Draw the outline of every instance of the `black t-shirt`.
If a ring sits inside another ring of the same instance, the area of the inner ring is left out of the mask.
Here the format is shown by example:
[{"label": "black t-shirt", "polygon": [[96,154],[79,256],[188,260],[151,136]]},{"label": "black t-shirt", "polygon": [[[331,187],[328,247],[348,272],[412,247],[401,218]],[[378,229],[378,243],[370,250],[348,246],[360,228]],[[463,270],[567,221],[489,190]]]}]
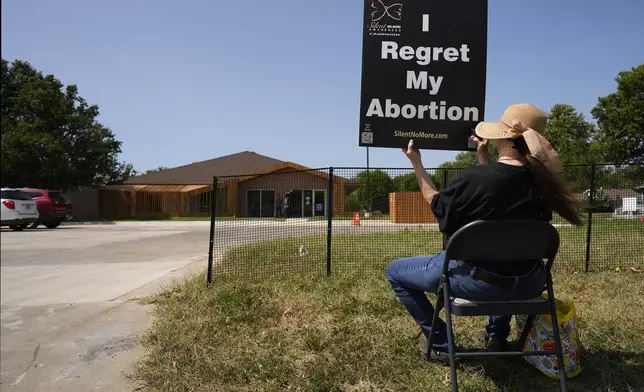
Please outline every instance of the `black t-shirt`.
[{"label": "black t-shirt", "polygon": [[[542,220],[551,221],[552,214],[540,201],[531,174],[524,166],[514,166],[496,162],[487,165],[476,166],[465,169],[443,190],[432,200],[431,208],[438,221],[440,231],[444,233],[444,245],[448,241],[450,236],[463,226],[476,220],[504,220],[513,219]],[[478,267],[504,275],[521,275],[533,266],[527,267],[522,263],[496,263],[470,262]]]}]

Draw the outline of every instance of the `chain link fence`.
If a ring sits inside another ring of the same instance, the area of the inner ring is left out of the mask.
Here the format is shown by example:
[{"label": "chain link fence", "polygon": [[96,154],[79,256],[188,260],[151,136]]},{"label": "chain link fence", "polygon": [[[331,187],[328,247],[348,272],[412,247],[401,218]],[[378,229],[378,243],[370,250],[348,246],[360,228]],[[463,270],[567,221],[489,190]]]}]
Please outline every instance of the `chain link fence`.
[{"label": "chain link fence", "polygon": [[[214,179],[211,206],[211,235],[208,281],[223,279],[261,279],[308,275],[314,278],[331,274],[384,273],[387,263],[400,257],[433,254],[442,250],[443,238],[429,206],[421,196],[413,170],[408,168],[331,168],[298,170],[286,168],[273,172]],[[644,267],[644,166],[583,165],[566,167],[562,176],[569,184],[584,213],[584,226],[575,227],[556,215],[552,222],[560,232],[562,242],[555,268],[582,271]],[[441,190],[459,173],[460,169],[427,169],[434,183]]]}]

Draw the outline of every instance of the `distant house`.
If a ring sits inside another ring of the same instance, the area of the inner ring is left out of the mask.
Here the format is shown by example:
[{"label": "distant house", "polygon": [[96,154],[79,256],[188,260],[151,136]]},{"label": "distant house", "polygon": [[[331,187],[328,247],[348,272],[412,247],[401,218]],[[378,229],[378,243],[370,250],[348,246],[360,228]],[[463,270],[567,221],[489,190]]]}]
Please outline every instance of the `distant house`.
[{"label": "distant house", "polygon": [[[210,215],[213,177],[217,177],[216,216],[255,217],[326,217],[328,212],[329,188],[329,175],[327,170],[314,170],[292,162],[287,162],[246,151],[239,153],[130,178],[124,185],[108,187],[101,200],[101,214],[108,219],[180,217],[201,217]],[[354,180],[333,176],[333,212],[336,216],[345,214],[345,197],[359,186]]]},{"label": "distant house", "polygon": [[[594,203],[595,205],[600,204],[603,202],[608,204],[611,210],[621,208],[625,198],[636,198],[641,205],[643,196],[639,191],[639,188],[632,189],[624,188],[601,188],[596,191]],[[573,196],[577,202],[581,203],[583,206],[587,206],[590,201],[590,191],[586,190],[585,192],[574,193]]]},{"label": "distant house", "polygon": [[602,195],[608,200],[615,204],[614,205],[618,207],[622,205],[623,199],[628,198],[635,198],[637,199],[640,195],[633,189],[618,189],[602,188]]},{"label": "distant house", "polygon": [[[597,190],[596,197],[601,196],[606,199],[614,203],[621,203],[621,199],[625,198],[638,197],[638,193],[635,189],[621,188],[602,188]],[[585,191],[576,195],[579,200],[588,200],[589,196],[589,190]]]}]

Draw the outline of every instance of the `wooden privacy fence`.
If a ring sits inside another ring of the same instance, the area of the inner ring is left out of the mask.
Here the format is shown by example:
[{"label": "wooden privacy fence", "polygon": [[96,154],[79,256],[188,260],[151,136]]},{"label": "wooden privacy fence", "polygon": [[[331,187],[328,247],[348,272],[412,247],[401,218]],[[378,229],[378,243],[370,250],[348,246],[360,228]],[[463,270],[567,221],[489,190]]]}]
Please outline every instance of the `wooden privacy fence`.
[{"label": "wooden privacy fence", "polygon": [[99,193],[99,209],[101,218],[113,220],[136,219],[160,219],[174,217],[210,217],[210,205],[211,195],[210,186],[199,185],[189,186],[181,185],[179,186],[134,186],[117,189],[102,189]]},{"label": "wooden privacy fence", "polygon": [[395,192],[389,194],[390,216],[390,221],[393,223],[435,223],[436,219],[432,212],[430,207],[426,200],[423,197],[421,192]]},{"label": "wooden privacy fence", "polygon": [[132,216],[132,206],[135,205],[132,201],[134,200],[134,192],[129,191],[107,190],[99,190],[99,214],[101,218],[114,220],[125,219],[130,219]]}]

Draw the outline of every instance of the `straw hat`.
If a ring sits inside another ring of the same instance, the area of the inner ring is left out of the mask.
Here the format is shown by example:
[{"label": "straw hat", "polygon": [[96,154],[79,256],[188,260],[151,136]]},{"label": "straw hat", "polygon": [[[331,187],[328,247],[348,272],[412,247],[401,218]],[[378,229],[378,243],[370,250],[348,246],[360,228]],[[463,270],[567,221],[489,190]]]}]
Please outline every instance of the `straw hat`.
[{"label": "straw hat", "polygon": [[475,131],[476,135],[482,138],[489,139],[515,139],[523,136],[531,155],[538,159],[551,171],[555,173],[559,173],[564,169],[557,153],[543,135],[545,131],[548,118],[545,112],[530,104],[516,104],[508,107],[503,114],[499,122],[482,122],[477,125]]}]

